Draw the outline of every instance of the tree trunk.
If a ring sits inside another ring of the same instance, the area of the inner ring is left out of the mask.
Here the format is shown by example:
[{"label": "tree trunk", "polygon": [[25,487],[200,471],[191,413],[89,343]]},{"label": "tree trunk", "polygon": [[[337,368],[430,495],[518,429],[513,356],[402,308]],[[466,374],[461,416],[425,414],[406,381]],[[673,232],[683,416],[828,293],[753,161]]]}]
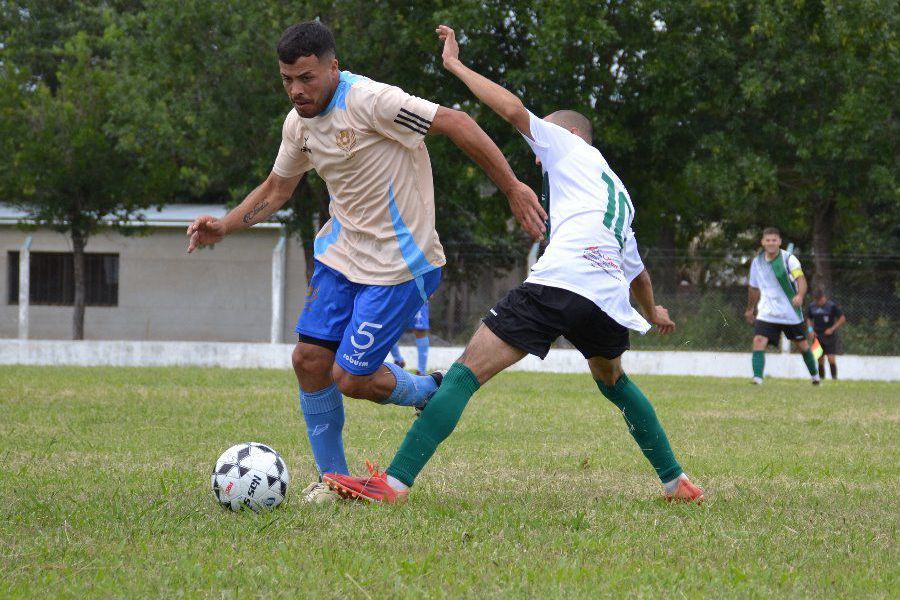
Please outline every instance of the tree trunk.
[{"label": "tree trunk", "polygon": [[85,258],[84,251],[86,244],[86,238],[83,234],[72,231],[73,255],[73,279],[74,286],[73,319],[72,340],[84,340],[84,324],[86,291],[85,278]]},{"label": "tree trunk", "polygon": [[836,209],[834,197],[823,198],[816,194],[811,196],[813,212],[813,227],[812,244],[814,273],[810,284],[810,292],[820,287],[830,296],[833,292],[832,286],[833,282],[831,266],[831,251],[836,219]]}]

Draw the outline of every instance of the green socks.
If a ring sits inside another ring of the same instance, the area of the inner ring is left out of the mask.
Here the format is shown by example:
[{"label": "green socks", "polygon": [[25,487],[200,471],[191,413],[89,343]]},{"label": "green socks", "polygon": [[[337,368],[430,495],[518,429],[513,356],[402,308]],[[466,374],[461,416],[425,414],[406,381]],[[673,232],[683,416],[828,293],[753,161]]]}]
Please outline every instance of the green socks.
[{"label": "green socks", "polygon": [[415,479],[436,450],[439,444],[451,434],[459,420],[470,398],[481,386],[470,368],[455,362],[444,377],[440,387],[410,429],[386,472],[391,476],[408,486],[412,486]]},{"label": "green socks", "polygon": [[675,458],[666,435],[651,404],[641,391],[624,373],[612,388],[599,381],[595,381],[602,394],[621,410],[632,436],[657,473],[662,482],[668,482],[679,476],[683,471]]},{"label": "green socks", "polygon": [[752,351],[752,361],[753,375],[754,377],[762,379],[764,370],[765,360],[765,351]]},{"label": "green socks", "polygon": [[812,377],[816,377],[818,374],[818,367],[817,362],[811,350],[806,350],[802,355],[809,372]]},{"label": "green socks", "polygon": [[[764,351],[753,351],[752,358],[753,376],[762,379],[765,362],[765,355]],[[802,353],[803,360],[811,376],[814,377],[819,373],[817,362],[811,350]]]}]

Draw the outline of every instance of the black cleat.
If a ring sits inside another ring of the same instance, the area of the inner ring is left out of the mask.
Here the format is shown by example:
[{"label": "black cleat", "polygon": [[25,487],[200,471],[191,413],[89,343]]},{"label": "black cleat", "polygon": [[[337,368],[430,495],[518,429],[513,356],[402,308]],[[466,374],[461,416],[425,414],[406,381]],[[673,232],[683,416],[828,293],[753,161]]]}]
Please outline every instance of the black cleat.
[{"label": "black cleat", "polygon": [[[428,374],[433,378],[436,383],[438,388],[440,387],[443,378],[447,370],[438,370]],[[427,405],[427,402],[421,406],[415,407],[415,418],[418,418]]]}]

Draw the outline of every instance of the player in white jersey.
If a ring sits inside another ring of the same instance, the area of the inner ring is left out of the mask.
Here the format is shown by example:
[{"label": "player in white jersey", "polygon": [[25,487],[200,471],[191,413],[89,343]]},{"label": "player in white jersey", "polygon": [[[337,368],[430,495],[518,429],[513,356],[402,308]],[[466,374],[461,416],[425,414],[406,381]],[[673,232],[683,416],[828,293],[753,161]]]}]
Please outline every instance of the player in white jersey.
[{"label": "player in white jersey", "polygon": [[[423,140],[428,133],[444,134],[478,163],[508,199],[513,212],[531,236],[541,237],[545,215],[533,191],[516,178],[499,149],[468,115],[410,95],[398,88],[338,69],[333,34],[318,21],[294,24],[284,32],[277,48],[283,86],[293,105],[284,122],[280,149],[269,177],[223,219],[199,216],[187,230],[190,252],[200,245],[216,243],[229,234],[267,219],[287,201],[305,172],[314,168],[329,188],[331,217],[318,234],[314,243],[315,267],[296,329],[300,337],[292,358],[300,389],[300,404],[318,471],[347,473],[342,434],[344,415],[342,394],[385,403],[421,408],[440,384],[439,374],[415,376],[383,360],[410,320],[439,284],[444,257],[435,227],[434,195],[430,160]],[[307,488],[306,498],[314,502],[328,496],[327,487],[317,482]]]},{"label": "player in white jersey", "polygon": [[[453,30],[441,25],[437,33],[444,42],[443,64],[482,101],[519,130],[540,161],[549,193],[550,234],[548,247],[526,280],[491,309],[458,361],[447,372],[440,387],[411,428],[386,472],[382,473],[370,467],[370,477],[352,477],[340,474],[325,474],[324,481],[344,497],[391,503],[405,498],[412,483],[442,441],[452,432],[471,396],[492,377],[531,353],[543,359],[558,336],[564,336],[583,354],[599,390],[622,411],[629,430],[664,485],[667,500],[703,501],[702,491],[690,482],[675,458],[664,431],[650,402],[622,370],[621,356],[629,346],[629,328],[644,334],[654,324],[665,334],[675,330],[665,308],[655,305],[649,276],[640,259],[631,225],[635,212],[627,190],[599,151],[591,145],[590,120],[573,111],[557,111],[543,120],[530,113],[515,95],[464,66],[458,59],[458,48]],[[629,303],[629,288],[643,309],[646,320]]]},{"label": "player in white jersey", "polygon": [[753,373],[752,383],[759,385],[763,383],[766,345],[778,346],[782,331],[801,353],[811,377],[812,385],[818,385],[820,381],[816,360],[810,349],[803,320],[802,307],[808,287],[798,257],[781,249],[782,238],[777,227],[764,228],[760,242],[763,248],[751,264],[748,291],[748,303],[744,318],[754,326],[752,363]]}]

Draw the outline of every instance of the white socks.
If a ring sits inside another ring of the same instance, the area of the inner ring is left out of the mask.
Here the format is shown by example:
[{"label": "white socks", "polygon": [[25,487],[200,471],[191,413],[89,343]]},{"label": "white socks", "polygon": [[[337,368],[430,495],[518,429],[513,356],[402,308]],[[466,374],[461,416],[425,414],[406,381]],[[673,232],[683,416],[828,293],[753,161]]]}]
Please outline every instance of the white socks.
[{"label": "white socks", "polygon": [[408,486],[391,475],[387,475],[386,481],[390,487],[394,490],[398,492],[404,492],[410,490],[409,486]]},{"label": "white socks", "polygon": [[678,482],[683,479],[684,480],[689,480],[686,473],[682,473],[676,478],[667,482],[663,483],[666,493],[673,494],[676,490],[678,486]]}]

